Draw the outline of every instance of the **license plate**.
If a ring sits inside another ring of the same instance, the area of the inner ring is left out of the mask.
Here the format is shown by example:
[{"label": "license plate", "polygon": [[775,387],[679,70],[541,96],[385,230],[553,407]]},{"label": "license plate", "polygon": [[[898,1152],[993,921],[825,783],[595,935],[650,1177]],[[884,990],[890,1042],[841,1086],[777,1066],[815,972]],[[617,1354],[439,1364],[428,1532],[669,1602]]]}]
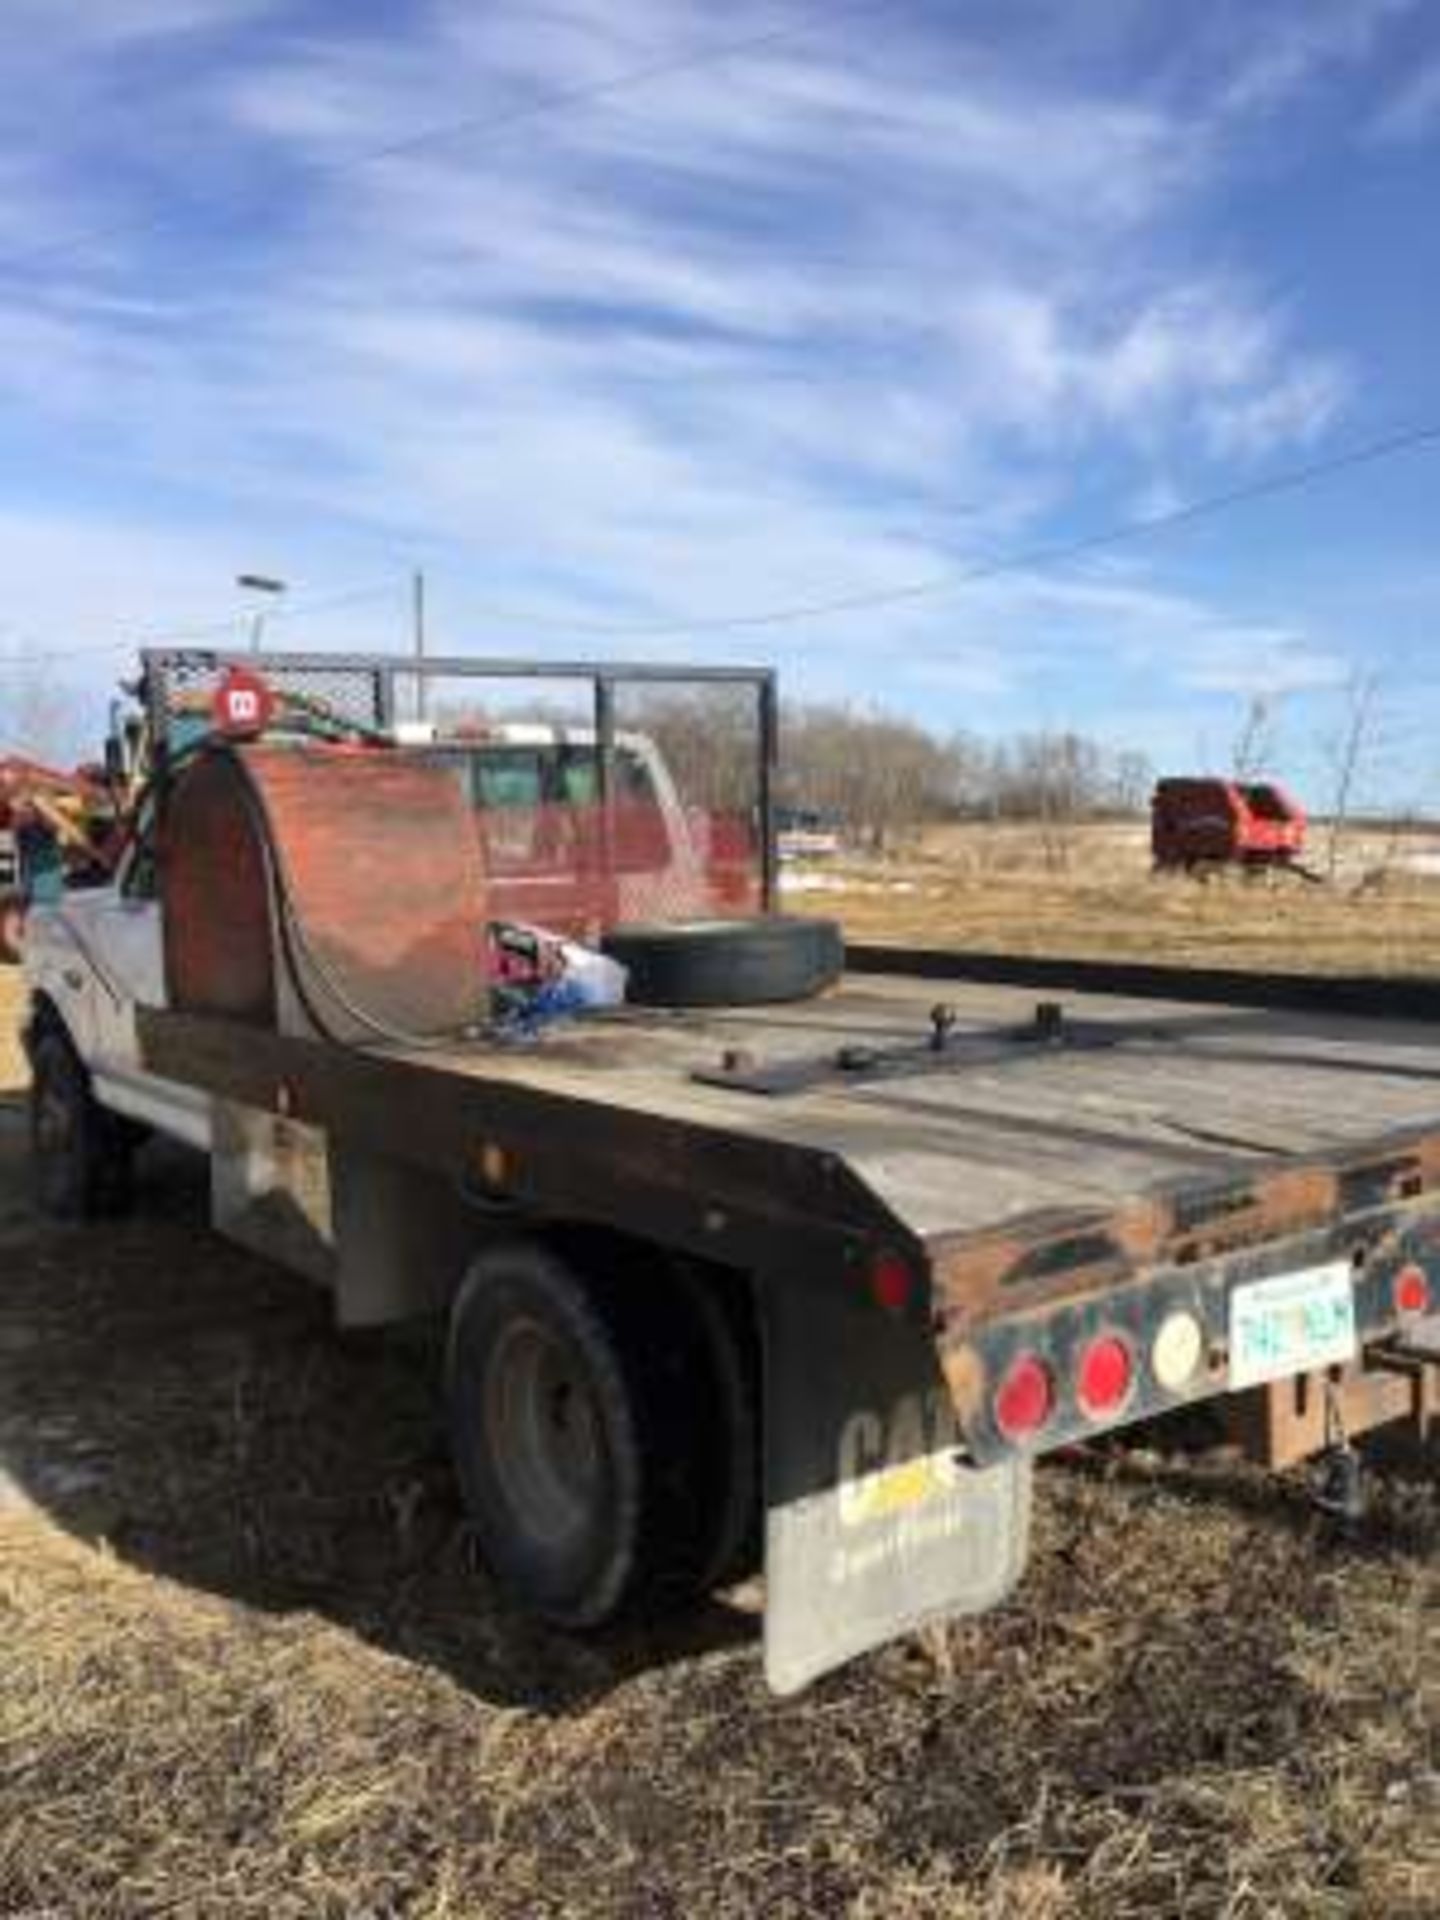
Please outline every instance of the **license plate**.
[{"label": "license plate", "polygon": [[1352,1265],[1346,1259],[1256,1282],[1234,1289],[1229,1304],[1229,1385],[1234,1390],[1354,1359],[1357,1350]]}]

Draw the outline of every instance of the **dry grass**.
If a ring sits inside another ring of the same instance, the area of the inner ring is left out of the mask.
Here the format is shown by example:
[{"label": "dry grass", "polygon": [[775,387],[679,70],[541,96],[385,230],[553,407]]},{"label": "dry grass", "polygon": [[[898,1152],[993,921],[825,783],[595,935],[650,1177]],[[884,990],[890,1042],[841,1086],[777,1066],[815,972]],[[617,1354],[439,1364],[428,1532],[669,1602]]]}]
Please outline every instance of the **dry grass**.
[{"label": "dry grass", "polygon": [[[786,1705],[763,1695],[750,1620],[721,1607],[669,1631],[576,1645],[509,1616],[465,1558],[434,1422],[430,1352],[411,1341],[336,1342],[313,1295],[209,1236],[194,1176],[158,1178],[143,1215],[111,1231],[41,1229],[24,1205],[17,1103],[0,1091],[0,1458],[14,1484],[0,1487],[0,1912],[11,1915],[420,1916],[852,1916],[854,1920],[1147,1920],[1166,1915],[1422,1917],[1440,1916],[1440,1527],[1433,1481],[1392,1474],[1360,1535],[1337,1540],[1296,1488],[1224,1464],[1133,1452],[1091,1457],[1043,1473],[1035,1563],[1016,1602],[986,1619],[881,1653]],[[0,1016],[0,1087],[19,1081]]]},{"label": "dry grass", "polygon": [[0,966],[0,1098],[7,1094],[14,1095],[26,1083],[27,1073],[20,1041],[18,1018],[21,1003],[18,971]]},{"label": "dry grass", "polygon": [[1297,877],[1218,876],[1204,883],[1181,876],[1152,877],[1143,827],[1079,827],[1059,844],[1030,827],[937,829],[906,854],[884,863],[847,862],[804,876],[796,900],[840,914],[853,936],[1026,953],[1064,953],[1221,966],[1338,971],[1424,973],[1440,958],[1440,840],[1355,836],[1333,885],[1312,886]]}]

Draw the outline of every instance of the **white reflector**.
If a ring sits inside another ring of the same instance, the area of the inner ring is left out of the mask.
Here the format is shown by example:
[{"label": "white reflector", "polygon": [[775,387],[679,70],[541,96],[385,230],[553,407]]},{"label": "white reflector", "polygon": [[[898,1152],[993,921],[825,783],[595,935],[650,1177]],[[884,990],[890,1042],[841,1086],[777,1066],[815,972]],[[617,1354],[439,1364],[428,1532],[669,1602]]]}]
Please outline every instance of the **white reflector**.
[{"label": "white reflector", "polygon": [[1176,1310],[1166,1317],[1155,1336],[1151,1354],[1152,1369],[1158,1383],[1168,1391],[1178,1391],[1192,1379],[1202,1360],[1204,1348],[1203,1328],[1193,1314]]}]

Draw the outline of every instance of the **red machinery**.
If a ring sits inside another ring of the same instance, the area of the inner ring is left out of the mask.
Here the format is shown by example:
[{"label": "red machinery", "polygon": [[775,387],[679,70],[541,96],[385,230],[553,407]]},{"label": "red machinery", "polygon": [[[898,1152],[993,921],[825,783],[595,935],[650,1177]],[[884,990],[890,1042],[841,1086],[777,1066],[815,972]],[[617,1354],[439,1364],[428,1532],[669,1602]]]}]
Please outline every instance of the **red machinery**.
[{"label": "red machinery", "polygon": [[1152,850],[1156,867],[1192,869],[1225,864],[1249,867],[1296,867],[1304,850],[1307,820],[1303,809],[1277,784],[1210,777],[1180,777],[1159,780],[1152,798]]},{"label": "red machinery", "polygon": [[110,869],[124,839],[118,830],[116,808],[102,769],[84,767],[66,772],[19,755],[0,756],[0,962],[18,960],[23,927],[23,912],[16,831],[28,813],[51,829],[67,874],[79,880],[101,880]]}]

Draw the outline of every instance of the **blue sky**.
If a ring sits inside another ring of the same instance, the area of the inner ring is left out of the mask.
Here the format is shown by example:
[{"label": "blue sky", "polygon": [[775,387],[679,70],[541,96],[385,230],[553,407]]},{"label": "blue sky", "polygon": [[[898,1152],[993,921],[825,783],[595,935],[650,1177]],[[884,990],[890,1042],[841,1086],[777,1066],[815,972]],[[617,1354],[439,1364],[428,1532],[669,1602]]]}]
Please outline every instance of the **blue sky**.
[{"label": "blue sky", "polygon": [[[1224,759],[1248,695],[1277,697],[1280,766],[1316,796],[1353,677],[1378,671],[1386,691],[1365,785],[1376,801],[1440,806],[1440,449],[1410,455],[1066,565],[1021,568],[887,608],[726,632],[715,621],[933,579],[1322,457],[1440,415],[1434,344],[1440,264],[1440,8],[1433,0],[957,5],[705,6],[682,0],[439,0],[406,6],[259,0],[7,0],[0,162],[0,735],[40,687],[103,689],[124,655],[68,656],[145,636],[242,633],[234,573],[258,568],[292,583],[285,638],[310,647],[403,642],[410,568],[428,572],[436,642],[449,649],[773,659],[795,692],[880,702],[949,727],[1078,726],[1172,764]],[[800,22],[793,35],[526,117],[554,96]],[[358,161],[376,146],[451,127],[386,159]]]}]

